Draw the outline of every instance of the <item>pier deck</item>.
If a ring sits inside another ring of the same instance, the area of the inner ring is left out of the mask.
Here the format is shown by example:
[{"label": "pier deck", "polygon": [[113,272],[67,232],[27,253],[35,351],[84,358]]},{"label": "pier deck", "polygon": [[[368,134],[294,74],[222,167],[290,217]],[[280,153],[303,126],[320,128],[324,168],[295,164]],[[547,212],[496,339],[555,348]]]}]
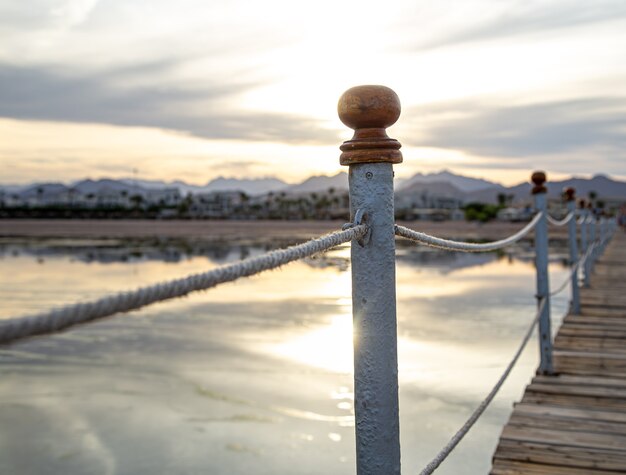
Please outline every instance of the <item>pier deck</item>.
[{"label": "pier deck", "polygon": [[521,401],[516,404],[509,421],[504,428],[493,458],[492,475],[606,475],[626,472],[626,234],[618,230],[604,253],[597,261],[590,288],[581,289],[582,315],[567,315],[554,342],[554,363],[557,376],[536,376],[527,387]]}]

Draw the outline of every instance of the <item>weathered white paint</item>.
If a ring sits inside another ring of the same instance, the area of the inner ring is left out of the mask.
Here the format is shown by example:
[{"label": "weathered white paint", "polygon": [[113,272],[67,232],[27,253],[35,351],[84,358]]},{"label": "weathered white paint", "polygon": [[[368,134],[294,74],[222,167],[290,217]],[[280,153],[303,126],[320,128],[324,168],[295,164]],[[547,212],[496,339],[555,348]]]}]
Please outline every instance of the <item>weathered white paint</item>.
[{"label": "weathered white paint", "polygon": [[[582,221],[581,228],[581,249],[583,253],[587,253],[590,244],[588,240],[589,218],[589,214],[587,209],[583,208],[581,210],[581,217]],[[590,257],[584,260],[583,271],[583,284],[585,288],[588,288],[590,284]]]},{"label": "weathered white paint", "polygon": [[[590,243],[596,243],[597,236],[596,235],[597,219],[595,215],[591,211],[590,215],[591,219],[590,228]],[[589,261],[589,273],[590,275],[593,271],[594,264],[597,257],[597,254],[599,250],[599,246],[596,246],[592,251]]]},{"label": "weathered white paint", "polygon": [[535,227],[535,255],[538,306],[545,298],[546,302],[542,309],[539,322],[540,364],[538,370],[538,374],[553,374],[552,349],[551,324],[550,317],[550,296],[548,270],[548,234],[547,207],[547,192],[541,192],[534,194],[536,212],[543,212],[542,216]]},{"label": "weathered white paint", "polygon": [[[578,266],[577,222],[575,218],[572,218],[568,223],[569,247],[570,262],[572,266]],[[580,292],[578,280],[578,268],[571,274],[571,291],[572,295],[571,306],[571,312],[576,315],[580,314]],[[567,202],[568,211],[575,217],[576,203],[573,199]]]},{"label": "weathered white paint", "polygon": [[400,469],[397,343],[396,312],[393,172],[392,163],[365,163],[350,165],[349,174],[350,200],[352,217],[359,208],[366,212],[365,223],[371,228],[370,240],[363,246],[353,240],[351,253],[354,344],[354,367],[357,467],[357,475],[400,475]]}]

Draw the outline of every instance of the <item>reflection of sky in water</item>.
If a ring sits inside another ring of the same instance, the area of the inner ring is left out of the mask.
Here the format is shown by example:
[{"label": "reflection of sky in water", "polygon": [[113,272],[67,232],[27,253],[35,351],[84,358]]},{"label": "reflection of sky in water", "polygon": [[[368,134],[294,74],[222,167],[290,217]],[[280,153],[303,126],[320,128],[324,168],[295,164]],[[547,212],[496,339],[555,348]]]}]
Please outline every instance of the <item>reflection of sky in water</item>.
[{"label": "reflection of sky in water", "polygon": [[[159,473],[353,474],[354,470],[354,445],[352,409],[350,279],[347,246],[319,258],[291,264],[282,269],[47,338],[36,339],[1,350],[0,411],[0,473],[126,474]],[[533,315],[534,273],[527,248],[518,248],[513,256],[454,254],[401,245],[398,250],[397,276],[402,447],[404,472],[416,472],[450,438],[490,388],[508,362]],[[0,319],[204,270],[263,251],[266,246],[168,242],[140,243],[57,241],[24,243],[0,241]],[[537,344],[533,341],[492,407],[438,474],[486,474],[500,429],[536,367]],[[563,267],[555,262],[550,270],[556,284],[566,276]],[[565,310],[566,292],[554,301],[554,313],[560,316]]]}]

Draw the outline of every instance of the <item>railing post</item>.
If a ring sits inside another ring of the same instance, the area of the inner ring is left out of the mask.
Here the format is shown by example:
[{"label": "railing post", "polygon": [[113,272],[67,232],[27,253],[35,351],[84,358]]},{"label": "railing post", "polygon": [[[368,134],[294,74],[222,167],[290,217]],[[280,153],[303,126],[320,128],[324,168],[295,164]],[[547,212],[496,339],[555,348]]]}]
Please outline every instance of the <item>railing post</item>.
[{"label": "railing post", "polygon": [[[579,274],[578,259],[577,226],[576,212],[575,189],[570,187],[564,190],[567,203],[567,208],[569,213],[573,213],[568,225],[569,249],[570,260],[573,272],[571,278],[571,292],[572,296],[571,307],[571,313],[575,315],[580,314],[580,305]],[[576,267],[574,272],[574,266]]]},{"label": "railing post", "polygon": [[600,216],[600,244],[601,242],[600,248],[600,252],[604,252],[604,245],[606,241],[606,219],[602,213]]},{"label": "railing post", "polygon": [[532,191],[536,211],[543,213],[535,228],[535,257],[538,307],[545,300],[539,319],[540,364],[538,370],[538,374],[548,375],[553,373],[551,324],[550,317],[550,296],[548,270],[548,243],[547,198],[547,190],[545,186],[546,176],[545,172],[534,172],[531,179],[534,184]]},{"label": "railing post", "polygon": [[400,99],[392,90],[383,86],[358,86],[347,91],[341,96],[338,106],[339,117],[345,125],[355,130],[353,138],[343,143],[340,164],[349,166],[349,183],[351,215],[354,219],[358,210],[365,213],[365,223],[370,227],[370,236],[361,243],[352,242],[351,253],[354,348],[354,366],[357,475],[400,475],[400,461],[395,273],[395,236],[394,227],[393,164],[402,162],[399,142],[387,136],[385,129],[396,122],[400,114]]},{"label": "railing post", "polygon": [[[584,254],[588,252],[588,249],[591,244],[588,239],[588,231],[589,227],[588,218],[588,213],[585,200],[584,199],[580,201],[580,210],[582,222],[581,227],[581,252]],[[588,288],[590,284],[590,262],[591,256],[587,255],[583,265],[583,287]]]},{"label": "railing post", "polygon": [[589,235],[589,239],[590,245],[596,245],[590,254],[589,259],[589,273],[590,275],[593,271],[594,264],[598,250],[598,244],[596,241],[596,225],[597,219],[594,212],[592,203],[590,201],[588,204],[588,210],[590,221]]}]

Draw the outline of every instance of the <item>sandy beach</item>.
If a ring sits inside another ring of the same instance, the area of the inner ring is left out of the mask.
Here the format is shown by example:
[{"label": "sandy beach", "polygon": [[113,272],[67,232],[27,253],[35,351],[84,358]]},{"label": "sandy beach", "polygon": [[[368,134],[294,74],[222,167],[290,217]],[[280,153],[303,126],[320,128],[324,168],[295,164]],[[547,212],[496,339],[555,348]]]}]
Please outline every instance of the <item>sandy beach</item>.
[{"label": "sandy beach", "polygon": [[[65,238],[128,238],[132,239],[153,238],[187,238],[212,240],[265,239],[283,238],[303,240],[340,229],[344,221],[301,221],[255,220],[251,221],[225,220],[214,220],[200,221],[178,220],[159,221],[153,220],[0,220],[0,237]],[[397,223],[419,231],[447,238],[484,239],[499,239],[511,235],[523,227],[524,223],[493,222],[483,224],[461,221],[435,222],[416,221]],[[550,236],[558,238],[565,238],[567,231],[564,227],[558,228],[550,226]]]}]

